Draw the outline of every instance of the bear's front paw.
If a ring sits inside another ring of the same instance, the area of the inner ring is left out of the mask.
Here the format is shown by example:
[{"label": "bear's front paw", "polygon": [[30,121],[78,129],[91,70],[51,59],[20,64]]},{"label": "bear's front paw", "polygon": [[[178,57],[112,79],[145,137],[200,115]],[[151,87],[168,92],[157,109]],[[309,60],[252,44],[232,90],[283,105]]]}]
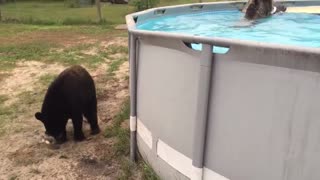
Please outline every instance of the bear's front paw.
[{"label": "bear's front paw", "polygon": [[100,133],[100,128],[98,127],[91,130],[91,135],[95,135]]},{"label": "bear's front paw", "polygon": [[74,136],[74,140],[77,141],[81,141],[85,140],[85,136],[81,133],[82,134],[75,134]]},{"label": "bear's front paw", "polygon": [[62,144],[66,142],[67,140],[67,138],[63,138],[61,139],[56,139],[55,144]]},{"label": "bear's front paw", "polygon": [[67,141],[66,132],[63,132],[63,133],[59,135],[59,136],[55,138],[56,140],[56,144],[62,144]]}]

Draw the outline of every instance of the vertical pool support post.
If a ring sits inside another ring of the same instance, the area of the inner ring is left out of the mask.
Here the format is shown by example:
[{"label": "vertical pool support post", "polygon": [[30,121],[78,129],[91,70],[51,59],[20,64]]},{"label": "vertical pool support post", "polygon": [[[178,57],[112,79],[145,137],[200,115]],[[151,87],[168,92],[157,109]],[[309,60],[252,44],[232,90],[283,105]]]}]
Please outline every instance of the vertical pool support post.
[{"label": "vertical pool support post", "polygon": [[137,82],[137,78],[136,57],[136,38],[133,34],[129,33],[129,55],[130,75],[129,79],[130,93],[130,160],[134,162],[136,159],[137,140],[136,136],[137,128],[137,115],[136,104],[137,96],[136,98],[137,93],[136,92]]},{"label": "vertical pool support post", "polygon": [[203,180],[204,153],[205,143],[207,131],[208,111],[209,101],[209,97],[211,85],[212,70],[213,52],[212,54],[213,47],[212,45],[202,44],[202,49],[200,61],[199,75],[198,86],[196,114],[196,119],[194,125],[193,150],[192,165],[192,175],[191,180]]}]

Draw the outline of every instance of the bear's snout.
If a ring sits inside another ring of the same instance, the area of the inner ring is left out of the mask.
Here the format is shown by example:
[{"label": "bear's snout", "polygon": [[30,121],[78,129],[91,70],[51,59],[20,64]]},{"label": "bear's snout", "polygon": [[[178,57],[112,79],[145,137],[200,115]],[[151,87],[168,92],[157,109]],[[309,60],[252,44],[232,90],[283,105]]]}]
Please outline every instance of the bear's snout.
[{"label": "bear's snout", "polygon": [[55,138],[47,134],[47,131],[44,136],[42,138],[42,142],[46,143],[47,144],[51,144],[55,143]]}]

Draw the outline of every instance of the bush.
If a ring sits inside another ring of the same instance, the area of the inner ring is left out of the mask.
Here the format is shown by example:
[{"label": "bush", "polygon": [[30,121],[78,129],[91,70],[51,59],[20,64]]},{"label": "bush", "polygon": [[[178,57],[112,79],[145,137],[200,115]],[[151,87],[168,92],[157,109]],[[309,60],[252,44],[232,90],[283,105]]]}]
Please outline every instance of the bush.
[{"label": "bush", "polygon": [[132,0],[134,1],[130,1],[133,6],[135,6],[136,10],[139,11],[155,7],[159,2],[159,0]]},{"label": "bush", "polygon": [[65,6],[71,8],[76,8],[80,7],[79,1],[77,0],[66,0],[65,2]]},{"label": "bush", "polygon": [[96,2],[93,0],[65,0],[65,6],[71,8],[77,8],[81,7],[90,6],[94,4]]}]

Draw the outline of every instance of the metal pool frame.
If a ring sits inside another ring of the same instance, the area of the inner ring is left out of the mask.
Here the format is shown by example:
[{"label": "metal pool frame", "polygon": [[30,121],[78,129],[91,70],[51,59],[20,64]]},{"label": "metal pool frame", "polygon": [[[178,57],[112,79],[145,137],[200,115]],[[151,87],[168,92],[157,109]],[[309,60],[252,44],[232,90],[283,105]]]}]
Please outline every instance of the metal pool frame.
[{"label": "metal pool frame", "polygon": [[[220,10],[237,9],[241,10],[245,2],[227,2],[192,4],[151,9],[126,16],[129,36],[130,82],[130,94],[131,106],[130,119],[131,141],[130,158],[135,161],[137,148],[145,160],[152,166],[162,179],[223,180],[229,179],[236,180],[285,180],[320,179],[320,115],[320,49],[219,38],[212,38],[172,33],[146,31],[136,29],[136,24],[162,16]],[[278,2],[288,6],[311,6],[320,5],[320,1],[304,1],[284,1]],[[213,53],[214,47],[225,47],[230,49],[224,54]],[[202,50],[198,51],[191,48],[190,43],[202,43]]]}]

